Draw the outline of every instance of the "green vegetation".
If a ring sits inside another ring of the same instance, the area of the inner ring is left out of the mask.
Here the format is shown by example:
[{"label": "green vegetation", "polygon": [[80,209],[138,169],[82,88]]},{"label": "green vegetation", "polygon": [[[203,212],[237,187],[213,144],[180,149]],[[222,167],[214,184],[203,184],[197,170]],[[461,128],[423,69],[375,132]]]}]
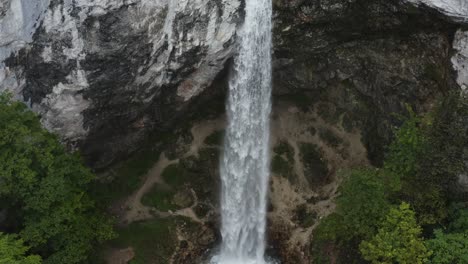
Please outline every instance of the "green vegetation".
[{"label": "green vegetation", "polygon": [[468,263],[468,231],[457,233],[443,233],[443,230],[437,229],[434,233],[435,237],[431,239],[426,242],[427,246],[433,253],[430,259],[429,263],[438,264]]},{"label": "green vegetation", "polygon": [[175,192],[172,188],[163,186],[156,184],[150,191],[143,196],[142,200],[142,204],[153,207],[161,211],[165,211],[181,209],[174,203],[174,198]]},{"label": "green vegetation", "polygon": [[295,176],[293,168],[291,163],[283,158],[283,157],[278,155],[274,155],[271,162],[271,168],[273,173],[280,175],[286,178],[291,182],[293,183],[295,179]]},{"label": "green vegetation", "polygon": [[346,263],[358,263],[365,260],[375,263],[466,263],[468,254],[468,214],[466,198],[457,194],[453,187],[458,175],[464,171],[463,151],[468,144],[468,133],[465,121],[468,114],[468,101],[457,94],[451,94],[430,113],[424,116],[418,116],[408,108],[409,116],[395,133],[395,141],[389,146],[383,168],[356,169],[345,172],[344,180],[339,190],[340,194],[336,201],[336,211],[322,221],[315,231],[313,244],[311,249],[317,263],[326,263],[331,259],[326,253],[326,246],[334,245],[338,255],[353,256]]},{"label": "green vegetation", "polygon": [[131,262],[131,264],[149,264],[154,263],[160,264],[169,263],[170,258],[176,247],[177,236],[176,227],[178,222],[177,219],[171,218],[165,219],[156,219],[144,222],[139,222],[133,223],[119,231],[119,235],[117,239],[111,242],[111,245],[117,248],[125,248],[131,246],[133,247],[135,253],[135,257]]},{"label": "green vegetation", "polygon": [[190,176],[187,171],[178,164],[172,164],[168,166],[167,166],[162,173],[162,177],[166,183],[172,187],[177,188],[181,186],[189,180],[189,176]]},{"label": "green vegetation", "polygon": [[23,240],[19,239],[16,235],[11,235],[0,233],[0,263],[5,264],[38,264],[42,263],[40,256],[36,255],[27,255],[29,248],[25,246]]},{"label": "green vegetation", "polygon": [[276,154],[281,155],[285,158],[290,162],[294,162],[294,150],[292,146],[286,141],[280,141],[274,148],[273,150]]},{"label": "green vegetation", "polygon": [[421,236],[422,231],[421,227],[417,224],[414,212],[410,208],[409,204],[403,202],[399,207],[391,209],[382,224],[380,224],[377,234],[368,241],[364,240],[360,245],[360,250],[362,254],[363,258],[375,264],[382,263],[406,263],[421,264],[427,262],[427,258],[430,254],[425,245]]},{"label": "green vegetation", "polygon": [[78,155],[67,153],[56,137],[42,128],[38,118],[21,103],[11,101],[8,95],[2,94],[0,98],[0,161],[0,200],[7,212],[7,218],[3,228],[13,233],[18,233],[23,242],[31,248],[31,253],[40,255],[46,264],[71,264],[85,261],[88,255],[98,243],[113,237],[113,233],[109,219],[95,209],[93,199],[88,195],[90,183],[94,180],[93,174],[84,166]]}]

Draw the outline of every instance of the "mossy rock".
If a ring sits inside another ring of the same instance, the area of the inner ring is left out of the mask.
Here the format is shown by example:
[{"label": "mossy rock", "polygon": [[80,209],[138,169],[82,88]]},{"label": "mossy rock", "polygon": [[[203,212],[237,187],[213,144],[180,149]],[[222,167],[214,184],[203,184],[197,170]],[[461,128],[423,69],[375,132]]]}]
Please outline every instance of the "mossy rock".
[{"label": "mossy rock", "polygon": [[328,176],[328,172],[329,174],[327,163],[322,153],[319,148],[315,144],[309,143],[300,143],[301,159],[303,163],[304,167],[304,174],[311,187],[315,189],[329,182]]}]

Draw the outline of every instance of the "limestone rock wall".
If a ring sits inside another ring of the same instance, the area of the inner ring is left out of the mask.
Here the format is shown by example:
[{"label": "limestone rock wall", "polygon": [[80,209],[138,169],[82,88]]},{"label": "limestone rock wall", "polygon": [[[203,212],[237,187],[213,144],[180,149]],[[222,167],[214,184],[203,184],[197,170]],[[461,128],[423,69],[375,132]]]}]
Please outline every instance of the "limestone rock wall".
[{"label": "limestone rock wall", "polygon": [[30,1],[26,0],[1,0],[0,8],[0,90],[11,90],[17,98],[29,103],[32,109],[41,115],[43,124],[50,130],[57,133],[69,144],[81,146],[85,154],[96,161],[95,166],[104,166],[123,153],[128,153],[147,132],[177,115],[190,99],[194,98],[210,85],[232,54],[236,28],[240,21],[240,0],[180,0],[176,1],[162,0],[63,0]]}]

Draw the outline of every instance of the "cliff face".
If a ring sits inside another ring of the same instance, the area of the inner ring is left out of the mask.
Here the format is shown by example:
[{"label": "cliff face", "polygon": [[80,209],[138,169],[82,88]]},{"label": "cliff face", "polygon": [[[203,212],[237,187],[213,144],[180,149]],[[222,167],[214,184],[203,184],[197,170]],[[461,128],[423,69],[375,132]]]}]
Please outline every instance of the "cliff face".
[{"label": "cliff face", "polygon": [[[399,1],[359,0],[343,1],[277,1],[276,42],[275,54],[277,59],[275,88],[278,94],[290,94],[299,93],[303,98],[308,96],[316,109],[321,115],[330,116],[330,122],[339,123],[348,129],[359,128],[362,132],[364,142],[368,150],[371,161],[377,164],[381,163],[384,147],[391,140],[392,128],[399,121],[389,113],[405,113],[408,105],[418,112],[428,111],[436,97],[458,87],[466,82],[466,71],[463,67],[466,58],[463,54],[465,37],[461,31],[455,34],[458,25],[452,21],[460,21],[459,15],[453,20],[424,6],[418,8],[412,4]],[[458,53],[452,58],[452,42]]]},{"label": "cliff face", "polygon": [[123,0],[79,1],[65,0],[37,1],[1,0],[0,40],[0,90],[9,89],[21,99],[29,103],[33,109],[41,115],[43,124],[50,130],[58,133],[69,143],[79,145],[96,167],[105,166],[115,158],[132,150],[148,131],[167,124],[183,109],[188,101],[209,86],[216,76],[224,67],[225,61],[231,56],[236,27],[240,20],[240,1],[213,1],[207,0],[183,1]]},{"label": "cliff face", "polygon": [[[0,0],[0,90],[8,89],[42,116],[42,122],[50,130],[58,133],[69,145],[80,147],[94,167],[104,167],[116,159],[136,149],[141,141],[150,131],[171,127],[179,118],[197,109],[189,107],[201,98],[200,94],[217,88],[211,85],[233,53],[237,26],[242,22],[242,0],[98,0],[50,0],[38,1],[16,0]],[[468,33],[458,28],[468,20],[467,4],[462,0],[413,0],[403,1],[361,0],[275,0],[275,95],[281,97],[295,95],[305,98],[325,115],[338,116],[346,126],[363,128],[367,145],[371,154],[378,161],[383,145],[389,136],[389,130],[394,121],[388,113],[404,111],[405,102],[422,111],[430,107],[431,100],[441,93],[459,86],[466,87],[468,79],[465,68],[468,55]]]}]

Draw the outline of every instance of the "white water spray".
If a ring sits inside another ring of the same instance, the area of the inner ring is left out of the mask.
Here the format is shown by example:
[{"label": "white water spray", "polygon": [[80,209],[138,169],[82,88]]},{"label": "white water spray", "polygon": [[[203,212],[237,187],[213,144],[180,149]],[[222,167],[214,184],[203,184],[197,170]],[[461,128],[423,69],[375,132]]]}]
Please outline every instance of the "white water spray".
[{"label": "white water spray", "polygon": [[224,153],[221,165],[222,191],[221,198],[222,220],[222,242],[220,254],[215,258],[214,262],[220,264],[264,264],[266,217],[266,205],[269,174],[269,123],[271,108],[271,91],[272,5],[271,0],[246,0],[245,13],[245,22],[239,32],[239,52],[234,62],[234,72],[230,82],[230,88],[227,109],[228,123],[224,145]]}]

